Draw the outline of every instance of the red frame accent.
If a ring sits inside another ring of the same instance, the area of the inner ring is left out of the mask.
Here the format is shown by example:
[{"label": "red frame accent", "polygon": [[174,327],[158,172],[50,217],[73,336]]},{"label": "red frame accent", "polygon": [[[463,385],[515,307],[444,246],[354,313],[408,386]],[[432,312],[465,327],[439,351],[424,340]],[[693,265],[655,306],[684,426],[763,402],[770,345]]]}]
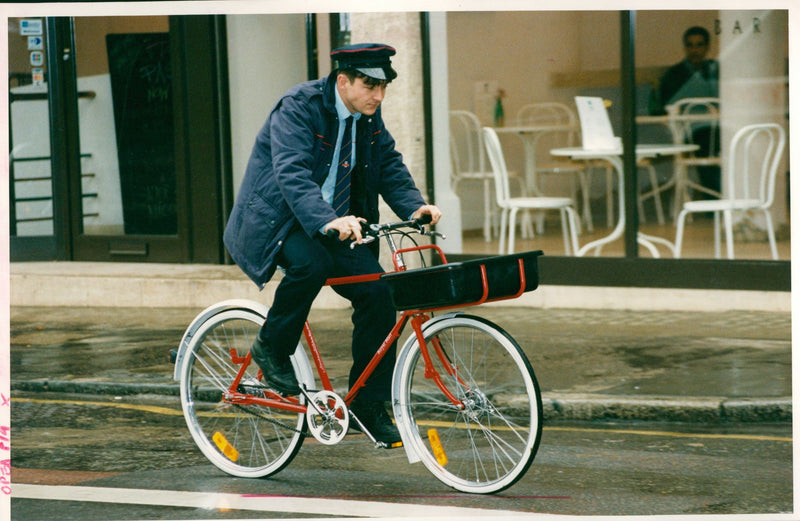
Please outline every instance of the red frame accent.
[{"label": "red frame accent", "polygon": [[[426,367],[425,377],[433,380],[436,384],[454,405],[461,407],[461,402],[446,386],[438,372],[434,369],[429,347],[424,341],[423,324],[430,319],[429,314],[433,312],[479,305],[484,303],[517,298],[524,293],[526,286],[523,258],[518,258],[520,288],[514,295],[488,299],[489,290],[485,264],[480,265],[481,280],[483,289],[481,298],[475,302],[404,311],[389,334],[344,399],[347,405],[351,403],[388,350],[390,345],[399,338],[401,331],[409,320],[416,335]],[[307,408],[295,397],[284,397],[270,392],[268,397],[260,398],[236,391],[251,360],[250,352],[244,357],[237,356],[235,351],[231,349],[231,361],[241,366],[229,390],[223,398],[226,402],[247,405],[257,405],[305,414]],[[303,331],[324,390],[333,391],[332,386],[317,343],[307,320]],[[335,285],[359,283],[378,280],[382,273],[333,278],[327,280],[325,285]],[[438,252],[443,263],[447,263],[444,252],[437,245],[424,245],[398,250],[394,253],[392,259],[396,271],[405,271],[405,267],[398,266],[397,259],[398,254],[427,249],[433,249]],[[452,367],[438,342],[434,342],[433,346],[437,356],[450,376],[455,376],[462,385],[467,386],[457,375],[457,367]]]},{"label": "red frame accent", "polygon": [[397,259],[399,255],[409,252],[417,251],[421,251],[425,249],[433,249],[437,251],[441,260],[443,264],[446,264],[447,262],[444,252],[438,246],[433,244],[417,246],[409,248],[401,249],[394,252],[392,256],[392,260],[396,271],[406,271],[406,267],[398,265]]}]

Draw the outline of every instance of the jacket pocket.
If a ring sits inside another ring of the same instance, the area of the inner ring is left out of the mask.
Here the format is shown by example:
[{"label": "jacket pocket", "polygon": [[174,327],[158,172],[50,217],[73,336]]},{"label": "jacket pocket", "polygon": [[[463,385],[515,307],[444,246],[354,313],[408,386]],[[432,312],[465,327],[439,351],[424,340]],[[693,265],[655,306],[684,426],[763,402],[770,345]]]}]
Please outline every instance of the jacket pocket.
[{"label": "jacket pocket", "polygon": [[259,266],[272,257],[269,252],[277,246],[279,239],[277,235],[281,227],[288,219],[289,213],[281,211],[261,197],[258,193],[253,193],[247,203],[242,214],[241,229],[238,237],[239,241],[238,247],[244,254],[250,266]]}]

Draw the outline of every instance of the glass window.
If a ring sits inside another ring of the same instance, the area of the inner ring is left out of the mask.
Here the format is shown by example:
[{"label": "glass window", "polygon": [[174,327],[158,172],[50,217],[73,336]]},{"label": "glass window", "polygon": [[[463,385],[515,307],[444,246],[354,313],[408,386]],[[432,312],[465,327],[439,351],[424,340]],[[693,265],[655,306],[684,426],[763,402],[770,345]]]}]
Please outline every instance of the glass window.
[{"label": "glass window", "polygon": [[[590,146],[597,136],[596,126],[582,125],[576,97],[582,98],[611,124],[611,138],[622,137],[623,104],[620,66],[620,14],[615,11],[576,11],[516,12],[452,12],[447,14],[449,104],[451,112],[451,187],[460,201],[464,254],[498,253],[504,220],[496,198],[491,157],[483,157],[465,137],[465,119],[480,127],[491,127],[498,139],[508,175],[510,196],[570,198],[580,224],[577,251],[582,255],[625,256],[621,146],[612,139],[607,146],[617,152],[572,153],[564,148]],[[743,179],[730,180],[731,141],[739,128],[756,123],[773,123],[786,129],[788,109],[788,16],[786,11],[682,11],[636,11],[635,33],[638,195],[635,200],[640,236],[639,256],[672,257],[681,230],[681,258],[714,258],[715,250],[713,212],[691,210],[678,219],[687,201],[691,209],[712,210],[735,189],[749,187],[749,194],[736,197],[754,199],[761,187],[755,158],[766,150],[767,135],[759,136],[746,161],[753,163]],[[514,234],[515,251],[541,249],[550,255],[564,255],[570,246],[569,227],[561,225],[571,214],[539,210],[517,213]],[[731,225],[736,258],[772,259],[767,220],[761,207],[734,214]],[[787,150],[782,149],[774,175],[765,186],[775,189],[767,211],[774,229],[778,259],[789,259]],[[720,219],[720,257],[726,256],[724,219]],[[697,30],[684,39],[684,32],[695,25],[708,29],[708,40]],[[683,109],[678,99],[698,98]],[[679,110],[689,113],[683,120],[677,117]],[[504,248],[510,243],[506,230]]]},{"label": "glass window", "polygon": [[83,231],[86,235],[173,235],[177,233],[176,183],[174,152],[172,77],[168,16],[143,17],[80,17],[74,18],[81,148]]},{"label": "glass window", "polygon": [[[682,258],[727,258],[732,252],[736,259],[771,259],[774,253],[779,259],[790,259],[788,191],[788,148],[779,149],[788,126],[788,11],[641,11],[636,14],[636,49],[638,81],[637,128],[640,143],[670,141],[696,145],[696,150],[671,158],[656,158],[647,162],[652,178],[639,169],[646,216],[639,230],[677,243]],[[659,196],[664,215],[664,225],[652,217]],[[728,223],[723,208],[747,209],[731,213]]]}]

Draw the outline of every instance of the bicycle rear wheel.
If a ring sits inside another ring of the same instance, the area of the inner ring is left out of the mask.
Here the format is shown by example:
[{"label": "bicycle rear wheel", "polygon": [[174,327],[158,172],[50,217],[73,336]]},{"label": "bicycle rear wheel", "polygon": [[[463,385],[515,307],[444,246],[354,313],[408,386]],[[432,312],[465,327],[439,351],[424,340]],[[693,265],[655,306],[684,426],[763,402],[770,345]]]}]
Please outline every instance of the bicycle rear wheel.
[{"label": "bicycle rear wheel", "polygon": [[494,493],[509,487],[522,477],[534,459],[540,441],[542,408],[540,391],[532,368],[518,344],[500,327],[482,318],[464,315],[456,315],[436,321],[424,329],[424,336],[433,367],[448,391],[456,398],[458,405],[448,398],[434,380],[426,376],[425,362],[418,341],[414,341],[399,355],[395,373],[394,392],[395,416],[405,441],[432,473],[444,483],[460,491],[471,493]]},{"label": "bicycle rear wheel", "polygon": [[[262,406],[226,403],[222,397],[230,388],[264,320],[262,315],[251,309],[227,309],[213,315],[198,327],[189,342],[180,370],[180,392],[183,411],[191,435],[202,452],[216,467],[234,476],[254,478],[275,474],[289,464],[301,447],[306,432],[305,415]],[[258,366],[251,362],[238,391],[257,396],[265,390],[258,378]],[[296,354],[291,358],[297,375],[311,375],[306,357]],[[302,382],[313,388],[314,382],[300,376]],[[305,364],[305,368],[298,368],[298,364]]]}]

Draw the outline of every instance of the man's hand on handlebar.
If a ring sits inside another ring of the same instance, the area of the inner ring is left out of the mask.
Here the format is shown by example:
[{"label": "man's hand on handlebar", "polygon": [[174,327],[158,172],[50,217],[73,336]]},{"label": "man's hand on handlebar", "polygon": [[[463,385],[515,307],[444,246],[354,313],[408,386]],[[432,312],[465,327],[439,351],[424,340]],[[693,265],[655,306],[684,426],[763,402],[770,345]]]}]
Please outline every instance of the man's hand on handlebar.
[{"label": "man's hand on handlebar", "polygon": [[433,225],[437,223],[440,219],[442,215],[441,210],[437,206],[433,205],[423,205],[413,214],[412,219],[419,219],[425,216],[430,216],[430,224]]},{"label": "man's hand on handlebar", "polygon": [[329,222],[324,229],[324,235],[331,238],[336,238],[341,241],[351,240],[351,248],[358,244],[364,244],[375,240],[380,233],[405,227],[411,227],[416,229],[423,235],[435,235],[443,237],[445,236],[432,231],[426,226],[436,224],[442,216],[442,212],[434,205],[423,205],[412,215],[412,220],[386,224],[367,224],[366,219],[352,215],[339,217]]},{"label": "man's hand on handlebar", "polygon": [[336,218],[327,224],[324,229],[326,236],[336,236],[341,242],[349,239],[359,244],[362,242],[362,227],[361,223],[365,223],[366,219],[351,215]]}]

